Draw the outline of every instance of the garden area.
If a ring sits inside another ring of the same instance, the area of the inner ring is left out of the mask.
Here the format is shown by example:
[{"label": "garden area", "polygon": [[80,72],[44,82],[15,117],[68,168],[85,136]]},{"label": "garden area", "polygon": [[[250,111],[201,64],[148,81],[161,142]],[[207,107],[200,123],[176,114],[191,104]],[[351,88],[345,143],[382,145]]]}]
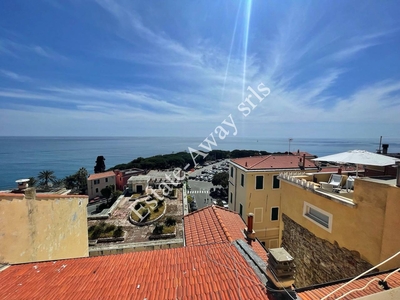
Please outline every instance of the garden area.
[{"label": "garden area", "polygon": [[155,220],[161,216],[164,212],[165,208],[165,201],[163,200],[156,200],[152,198],[147,198],[149,199],[138,201],[137,201],[132,210],[130,216],[133,221],[140,223],[144,223],[149,222]]},{"label": "garden area", "polygon": [[122,228],[122,226],[116,226],[113,224],[108,224],[104,222],[100,222],[99,224],[93,225],[89,227],[88,232],[89,240],[93,240],[101,238],[118,238],[123,236],[124,232]]}]

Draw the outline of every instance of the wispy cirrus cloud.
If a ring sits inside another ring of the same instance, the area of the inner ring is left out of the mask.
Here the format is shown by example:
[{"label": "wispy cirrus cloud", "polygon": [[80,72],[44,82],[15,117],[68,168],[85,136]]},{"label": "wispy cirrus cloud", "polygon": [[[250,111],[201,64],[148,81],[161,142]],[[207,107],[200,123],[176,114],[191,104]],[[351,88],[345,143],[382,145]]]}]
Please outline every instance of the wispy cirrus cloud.
[{"label": "wispy cirrus cloud", "polygon": [[20,75],[16,73],[2,69],[0,69],[0,75],[2,75],[2,76],[16,81],[23,82],[27,82],[32,81],[32,78],[28,77],[29,76]]},{"label": "wispy cirrus cloud", "polygon": [[20,43],[7,39],[0,39],[0,53],[17,57],[21,58],[27,54],[35,54],[35,55],[54,60],[67,60],[67,57],[56,52],[48,47],[36,45],[27,45]]}]

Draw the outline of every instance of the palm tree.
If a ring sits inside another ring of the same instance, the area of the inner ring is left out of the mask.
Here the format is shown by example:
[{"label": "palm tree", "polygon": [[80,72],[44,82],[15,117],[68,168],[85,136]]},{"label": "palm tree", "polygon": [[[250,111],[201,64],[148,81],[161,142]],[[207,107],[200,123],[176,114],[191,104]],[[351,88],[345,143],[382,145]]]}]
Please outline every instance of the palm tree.
[{"label": "palm tree", "polygon": [[40,180],[40,184],[43,185],[44,185],[45,188],[48,188],[49,186],[49,182],[54,183],[56,180],[56,176],[54,175],[54,171],[48,170],[44,170],[39,173],[38,178]]},{"label": "palm tree", "polygon": [[35,177],[29,177],[29,181],[28,183],[29,187],[34,187],[36,185],[37,181]]}]

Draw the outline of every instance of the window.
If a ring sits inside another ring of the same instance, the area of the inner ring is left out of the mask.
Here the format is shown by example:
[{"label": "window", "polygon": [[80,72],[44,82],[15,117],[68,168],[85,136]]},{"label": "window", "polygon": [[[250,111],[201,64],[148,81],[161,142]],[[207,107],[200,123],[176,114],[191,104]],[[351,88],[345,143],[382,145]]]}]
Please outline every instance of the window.
[{"label": "window", "polygon": [[256,176],[256,189],[263,189],[263,184],[264,176],[260,175],[262,176]]},{"label": "window", "polygon": [[273,189],[279,189],[280,187],[280,180],[278,179],[278,175],[274,175],[273,178]]},{"label": "window", "polygon": [[304,202],[303,212],[303,216],[305,217],[322,228],[331,232],[332,227],[332,223],[333,215],[317,207],[306,202]]},{"label": "window", "polygon": [[105,182],[107,183],[108,182],[108,178],[105,178]]},{"label": "window", "polygon": [[93,181],[95,182],[94,183],[95,185],[100,183],[100,181],[101,180],[97,179]]},{"label": "window", "polygon": [[244,187],[244,174],[241,174],[241,186]]},{"label": "window", "polygon": [[98,188],[96,188],[96,193],[98,193]]},{"label": "window", "polygon": [[234,202],[233,201],[233,194],[231,191],[230,196],[230,203]]},{"label": "window", "polygon": [[271,221],[275,221],[279,220],[279,207],[272,207],[271,212]]},{"label": "window", "polygon": [[240,216],[242,217],[243,210],[243,206],[244,205],[240,204],[239,211]]},{"label": "window", "polygon": [[231,167],[230,172],[230,176],[233,177],[233,167]]}]

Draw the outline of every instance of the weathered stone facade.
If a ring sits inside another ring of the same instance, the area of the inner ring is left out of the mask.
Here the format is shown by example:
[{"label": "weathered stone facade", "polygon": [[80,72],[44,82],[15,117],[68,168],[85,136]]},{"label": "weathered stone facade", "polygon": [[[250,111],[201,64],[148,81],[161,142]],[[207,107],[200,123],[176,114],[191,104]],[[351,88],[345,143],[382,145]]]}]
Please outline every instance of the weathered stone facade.
[{"label": "weathered stone facade", "polygon": [[336,242],[333,244],[326,240],[320,239],[308,230],[295,222],[283,213],[282,219],[284,224],[284,229],[282,235],[282,246],[294,257],[297,271],[295,284],[297,288],[333,281],[356,276],[367,270],[373,266],[362,259],[357,251],[351,251],[345,248],[339,246]]}]

